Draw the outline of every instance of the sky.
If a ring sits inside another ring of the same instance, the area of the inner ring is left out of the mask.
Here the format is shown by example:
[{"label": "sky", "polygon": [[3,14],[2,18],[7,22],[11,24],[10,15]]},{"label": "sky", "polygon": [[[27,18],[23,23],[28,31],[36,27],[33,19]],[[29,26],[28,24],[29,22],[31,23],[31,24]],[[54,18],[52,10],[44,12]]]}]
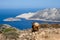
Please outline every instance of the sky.
[{"label": "sky", "polygon": [[26,8],[60,8],[60,0],[0,0],[0,9],[13,9]]}]

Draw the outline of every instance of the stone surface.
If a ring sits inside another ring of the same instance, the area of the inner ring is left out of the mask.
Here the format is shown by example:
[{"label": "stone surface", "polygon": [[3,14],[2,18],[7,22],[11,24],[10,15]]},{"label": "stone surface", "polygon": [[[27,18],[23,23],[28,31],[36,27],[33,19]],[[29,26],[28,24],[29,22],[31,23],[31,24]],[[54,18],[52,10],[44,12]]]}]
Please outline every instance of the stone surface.
[{"label": "stone surface", "polygon": [[[20,38],[15,39],[11,39],[7,38],[7,39],[6,38],[3,33],[0,33],[0,40],[55,40],[60,40],[60,28],[40,28],[39,31],[33,32],[32,33],[32,29],[20,30],[16,29],[18,30],[16,31],[19,35],[17,36]],[[7,28],[9,28],[8,26]],[[6,26],[5,25],[5,27],[6,27]]]}]

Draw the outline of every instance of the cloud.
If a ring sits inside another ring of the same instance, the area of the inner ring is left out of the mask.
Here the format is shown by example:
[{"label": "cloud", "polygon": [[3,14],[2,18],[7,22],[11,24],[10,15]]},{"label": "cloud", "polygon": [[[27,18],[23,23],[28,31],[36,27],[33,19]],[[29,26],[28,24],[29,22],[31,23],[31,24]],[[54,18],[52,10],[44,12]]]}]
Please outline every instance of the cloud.
[{"label": "cloud", "polygon": [[7,18],[2,21],[22,21],[20,19],[14,18]]}]

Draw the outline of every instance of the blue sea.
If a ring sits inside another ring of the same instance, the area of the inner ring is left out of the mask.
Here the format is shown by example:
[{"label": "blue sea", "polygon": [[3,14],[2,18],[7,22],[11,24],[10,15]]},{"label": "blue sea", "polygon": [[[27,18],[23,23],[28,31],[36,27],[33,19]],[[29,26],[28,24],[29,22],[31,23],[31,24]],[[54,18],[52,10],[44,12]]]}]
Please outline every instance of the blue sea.
[{"label": "blue sea", "polygon": [[[43,10],[41,9],[33,9],[29,8],[31,9],[0,9],[0,24],[8,24],[19,29],[24,30],[22,29],[27,29],[32,27],[32,22],[36,22],[43,23],[48,23],[46,22],[34,20],[30,20],[22,19],[22,21],[9,22],[4,21],[2,20],[10,17],[14,17],[21,14],[31,12],[35,12],[39,10]],[[52,22],[47,22],[50,24],[52,23]],[[57,22],[53,22],[53,23],[55,23]]]}]

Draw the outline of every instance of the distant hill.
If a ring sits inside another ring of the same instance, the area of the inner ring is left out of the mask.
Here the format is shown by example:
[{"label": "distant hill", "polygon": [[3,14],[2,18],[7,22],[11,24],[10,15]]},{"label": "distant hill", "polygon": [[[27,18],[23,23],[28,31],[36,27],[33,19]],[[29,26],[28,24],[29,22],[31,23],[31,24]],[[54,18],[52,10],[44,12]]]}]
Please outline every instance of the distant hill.
[{"label": "distant hill", "polygon": [[20,21],[22,19],[30,20],[34,20],[45,21],[56,22],[60,22],[60,8],[47,8],[43,10],[38,10],[37,12],[33,12],[23,13],[19,15],[17,15],[17,16],[13,18],[14,17],[4,19],[3,21]]},{"label": "distant hill", "polygon": [[56,22],[60,22],[60,8],[46,8],[46,9],[39,11],[35,12],[37,13],[28,19],[36,20],[49,21]]}]

